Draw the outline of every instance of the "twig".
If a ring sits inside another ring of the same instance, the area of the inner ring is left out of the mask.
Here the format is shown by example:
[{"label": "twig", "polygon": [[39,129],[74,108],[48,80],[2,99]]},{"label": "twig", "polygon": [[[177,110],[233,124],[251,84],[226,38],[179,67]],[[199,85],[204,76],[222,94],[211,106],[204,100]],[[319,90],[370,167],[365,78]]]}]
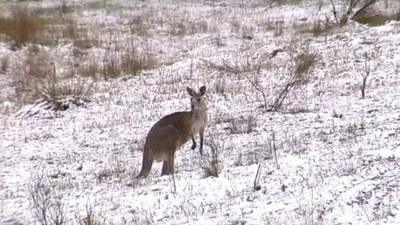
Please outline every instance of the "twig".
[{"label": "twig", "polygon": [[261,171],[261,164],[259,164],[256,174],[253,185],[254,190],[256,190],[256,191],[261,189],[261,186],[259,184],[260,175]]},{"label": "twig", "polygon": [[280,168],[277,158],[276,150],[275,139],[275,134],[273,131],[272,136],[273,152],[276,166],[277,166],[278,171]]},{"label": "twig", "polygon": [[369,7],[377,2],[377,0],[370,0],[366,3],[365,4],[365,5],[355,12],[353,16],[352,17],[352,18],[356,17],[363,12]]},{"label": "twig", "polygon": [[174,193],[176,194],[177,193],[176,189],[176,185],[174,175],[174,173],[172,173],[172,176],[174,188]]},{"label": "twig", "polygon": [[334,16],[336,23],[336,24],[340,24],[339,23],[337,16],[337,12],[335,6],[333,2],[333,0],[330,0],[330,2],[332,6],[332,12]]},{"label": "twig", "polygon": [[369,58],[367,53],[365,53],[364,58],[364,72],[365,72],[363,76],[362,77],[362,84],[360,88],[361,90],[361,98],[364,99],[365,97],[365,91],[367,80],[370,74],[370,70]]},{"label": "twig", "polygon": [[267,99],[266,95],[264,91],[256,82],[252,80],[245,74],[243,74],[244,76],[255,90],[258,91],[262,95],[264,103],[263,107],[267,110]]}]

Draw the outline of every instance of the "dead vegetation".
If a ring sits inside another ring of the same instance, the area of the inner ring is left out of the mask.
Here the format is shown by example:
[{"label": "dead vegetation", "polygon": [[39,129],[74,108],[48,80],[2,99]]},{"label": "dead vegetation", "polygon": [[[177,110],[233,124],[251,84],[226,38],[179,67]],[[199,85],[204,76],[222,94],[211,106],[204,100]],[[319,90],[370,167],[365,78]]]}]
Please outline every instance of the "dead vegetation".
[{"label": "dead vegetation", "polygon": [[332,11],[335,21],[338,26],[342,26],[346,25],[349,19],[352,19],[358,16],[364,12],[370,7],[376,3],[377,3],[377,0],[349,0],[347,6],[344,10],[343,12],[338,12],[337,9],[338,7],[333,0],[330,0],[331,5],[332,7]]},{"label": "dead vegetation", "polygon": [[214,177],[218,177],[218,176],[221,172],[222,166],[222,162],[220,159],[220,155],[222,150],[222,146],[214,139],[216,138],[211,138],[209,142],[207,143],[211,148],[211,158],[208,159],[203,162],[202,166],[201,166],[204,172],[204,178],[210,177],[210,176]]},{"label": "dead vegetation", "polygon": [[50,184],[46,176],[45,171],[38,171],[37,173],[33,174],[31,178],[31,182],[29,185],[29,192],[32,212],[36,220],[42,225],[63,225],[67,223],[66,207],[62,200],[62,195],[58,193],[56,189]]},{"label": "dead vegetation", "polygon": [[399,9],[391,14],[387,14],[387,15],[371,12],[366,11],[358,15],[353,17],[353,20],[359,23],[365,24],[369,26],[379,26],[383,25],[387,22],[392,20],[395,21],[400,21],[400,9]]},{"label": "dead vegetation", "polygon": [[[216,63],[203,60],[204,65],[209,69],[217,71],[223,74],[231,74],[239,76],[243,76],[250,85],[258,93],[262,96],[263,104],[262,106],[267,112],[272,111],[277,111],[281,108],[284,101],[290,93],[295,87],[307,84],[310,78],[309,75],[312,71],[317,61],[317,54],[305,51],[292,58],[292,62],[286,65],[285,69],[281,75],[285,81],[280,85],[274,85],[277,87],[273,96],[268,98],[265,87],[264,85],[260,84],[259,79],[264,70],[273,66],[272,63],[264,58],[260,59],[253,59],[256,57],[247,57],[244,59],[240,58],[233,60],[222,60],[222,63]],[[269,57],[272,57],[278,53],[271,53]]]},{"label": "dead vegetation", "polygon": [[78,223],[76,224],[81,225],[105,225],[106,223],[106,217],[104,212],[96,211],[92,205],[87,204],[86,207],[85,214],[82,216],[78,216],[77,221]]},{"label": "dead vegetation", "polygon": [[13,44],[16,48],[20,48],[26,43],[36,43],[39,39],[39,35],[43,30],[45,25],[45,21],[41,18],[36,15],[27,8],[13,7],[11,10],[11,17],[0,17],[0,33],[5,35],[7,39],[8,38],[12,40]]}]

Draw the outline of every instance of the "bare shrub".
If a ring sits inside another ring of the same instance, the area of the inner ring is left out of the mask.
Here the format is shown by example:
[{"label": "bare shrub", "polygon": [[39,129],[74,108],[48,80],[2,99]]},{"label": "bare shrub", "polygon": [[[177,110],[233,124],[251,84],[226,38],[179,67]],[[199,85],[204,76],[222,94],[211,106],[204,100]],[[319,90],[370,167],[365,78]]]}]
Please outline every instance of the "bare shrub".
[{"label": "bare shrub", "polygon": [[269,111],[276,111],[280,109],[284,101],[292,89],[298,84],[305,84],[308,80],[307,76],[314,66],[316,59],[316,54],[310,53],[305,52],[300,54],[294,58],[294,64],[293,68],[288,71],[288,79],[283,87],[276,97]]},{"label": "bare shrub", "polygon": [[[349,0],[348,3],[347,7],[344,12],[340,15],[338,15],[338,14],[335,3],[331,0],[330,1],[332,7],[332,11],[336,24],[340,26],[343,26],[347,24],[348,20],[356,17],[361,14],[368,8],[373,5],[378,1],[376,0]],[[357,7],[358,7],[357,11],[355,11]]]},{"label": "bare shrub", "polygon": [[[317,55],[314,53],[310,53],[305,51],[296,56],[291,63],[287,65],[282,75],[287,79],[280,91],[273,98],[271,106],[268,103],[267,94],[262,84],[261,85],[259,79],[262,71],[271,67],[271,63],[264,57],[256,57],[246,56],[246,58],[240,58],[232,60],[222,60],[222,63],[216,63],[203,60],[205,66],[210,69],[218,71],[221,73],[239,75],[243,76],[256,91],[261,94],[264,104],[261,106],[267,111],[275,111],[279,110],[288,95],[296,85],[306,84],[309,79],[308,75],[313,69],[317,59]],[[284,50],[278,49],[272,52],[269,56],[269,58],[275,57],[277,53]]]},{"label": "bare shrub", "polygon": [[256,91],[260,93],[262,96],[264,104],[263,107],[267,108],[267,97],[265,92],[259,83],[257,77],[251,77],[247,74],[253,74],[260,75],[261,69],[268,68],[271,66],[269,62],[264,59],[260,60],[261,59],[253,59],[252,57],[248,57],[242,61],[237,60],[234,62],[226,60],[223,60],[221,64],[216,63],[204,60],[202,61],[207,68],[218,71],[221,73],[225,73],[239,75],[243,75]]},{"label": "bare shrub", "polygon": [[[361,57],[356,55],[356,57],[361,58],[362,56],[363,60],[356,60],[355,65],[360,69],[358,70],[363,72],[360,74],[361,78],[361,83],[360,88],[361,94],[361,98],[364,99],[367,86],[367,81],[371,74],[372,73],[378,68],[379,64],[371,65],[371,59],[376,58],[378,58],[380,54],[380,50],[378,48],[374,48],[371,52],[364,52]],[[358,65],[357,64],[358,62],[362,62],[362,64]]]},{"label": "bare shrub", "polygon": [[66,209],[65,205],[62,200],[62,196],[57,194],[55,189],[47,180],[45,176],[45,171],[42,170],[33,175],[29,187],[29,192],[32,212],[36,220],[38,220],[41,225],[63,225],[67,223]]}]

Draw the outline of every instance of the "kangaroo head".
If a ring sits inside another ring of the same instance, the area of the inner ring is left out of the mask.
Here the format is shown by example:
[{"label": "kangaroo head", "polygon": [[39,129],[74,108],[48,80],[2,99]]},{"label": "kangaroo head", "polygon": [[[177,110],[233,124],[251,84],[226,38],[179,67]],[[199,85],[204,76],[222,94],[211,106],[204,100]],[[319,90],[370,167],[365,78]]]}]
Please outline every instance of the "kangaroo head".
[{"label": "kangaroo head", "polygon": [[188,87],[187,86],[187,91],[188,93],[191,97],[191,110],[193,111],[206,110],[206,105],[203,97],[205,93],[207,87],[203,86],[199,89],[199,91],[198,93],[196,92],[192,89]]}]

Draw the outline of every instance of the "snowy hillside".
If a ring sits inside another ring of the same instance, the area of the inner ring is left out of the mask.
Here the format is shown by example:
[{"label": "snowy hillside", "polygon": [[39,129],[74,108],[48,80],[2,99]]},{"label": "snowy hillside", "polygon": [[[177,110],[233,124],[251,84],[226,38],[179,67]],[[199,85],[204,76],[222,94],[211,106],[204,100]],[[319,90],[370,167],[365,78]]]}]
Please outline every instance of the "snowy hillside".
[{"label": "snowy hillside", "polygon": [[[75,11],[65,10],[65,17],[87,30],[84,43],[61,40],[33,47],[28,44],[14,50],[7,39],[0,44],[0,60],[7,58],[7,69],[0,69],[0,120],[0,225],[56,224],[57,218],[64,218],[61,224],[191,224],[269,224],[273,225],[350,224],[400,224],[400,22],[392,20],[381,26],[368,26],[351,21],[345,26],[326,27],[317,33],[318,24],[324,25],[327,20],[334,24],[330,1],[321,0],[279,5],[277,1],[208,1],[199,3],[150,1],[90,1],[87,8],[80,1],[71,1],[71,5],[78,5]],[[171,176],[161,176],[161,163],[154,164],[150,176],[145,179],[135,179],[141,167],[144,139],[151,126],[166,114],[191,109],[186,86],[197,89],[204,84],[207,88],[206,98],[209,120],[206,130],[204,156],[190,149],[191,143],[185,144],[175,155],[175,177],[177,189],[175,194]],[[66,79],[69,70],[74,71],[73,81],[82,75],[86,83],[74,89],[92,88],[91,93],[75,102],[71,95],[68,109],[54,111],[49,104],[30,101],[20,105],[12,100],[20,96],[14,88],[16,77],[23,73],[28,57],[35,65],[52,62],[58,75]],[[116,57],[124,57],[125,50],[131,54],[138,52],[151,62],[134,74],[128,73],[114,77],[97,69],[89,70],[93,64],[101,64],[103,69]],[[25,2],[30,7],[58,9],[57,1]],[[380,4],[375,7],[384,12],[400,11],[400,3],[389,1],[390,7]],[[219,176],[204,176],[214,157]],[[366,77],[365,97],[361,98],[362,77]],[[280,106],[275,104],[281,93],[285,93]],[[2,3],[1,10],[8,13],[9,5]],[[281,91],[294,79],[287,92]],[[259,180],[255,179],[258,168],[261,168]]]}]

